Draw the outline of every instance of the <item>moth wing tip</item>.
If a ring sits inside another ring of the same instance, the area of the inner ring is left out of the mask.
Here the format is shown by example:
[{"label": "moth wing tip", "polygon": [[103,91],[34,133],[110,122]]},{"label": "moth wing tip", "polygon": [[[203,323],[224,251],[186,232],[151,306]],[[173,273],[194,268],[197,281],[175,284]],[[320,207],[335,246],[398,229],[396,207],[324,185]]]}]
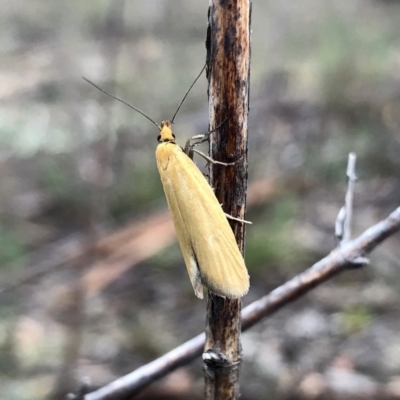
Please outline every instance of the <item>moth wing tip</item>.
[{"label": "moth wing tip", "polygon": [[203,290],[203,286],[199,280],[194,286],[193,286],[196,297],[200,298],[198,299],[203,299],[204,297]]}]

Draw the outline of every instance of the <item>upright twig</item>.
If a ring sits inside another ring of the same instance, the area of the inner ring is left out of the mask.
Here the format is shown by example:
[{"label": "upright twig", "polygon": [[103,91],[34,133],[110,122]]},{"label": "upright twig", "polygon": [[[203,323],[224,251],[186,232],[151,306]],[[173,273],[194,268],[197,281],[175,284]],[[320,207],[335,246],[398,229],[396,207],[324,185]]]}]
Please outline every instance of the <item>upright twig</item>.
[{"label": "upright twig", "polygon": [[[210,154],[213,159],[225,162],[236,162],[233,167],[226,168],[216,165],[210,166],[210,183],[226,213],[243,219],[246,205],[247,173],[247,125],[249,106],[250,26],[250,0],[230,0],[222,1],[212,0],[209,9],[209,22],[206,45],[207,49],[207,73],[209,87],[210,131],[226,120],[217,133],[210,136]],[[205,369],[205,399],[237,399],[239,395],[239,365],[241,358],[240,336],[241,326],[240,320],[241,300],[222,298],[209,293],[207,300],[206,343],[203,357]],[[230,221],[240,249],[244,252],[244,239],[245,229],[244,224],[236,221]]]},{"label": "upright twig", "polygon": [[335,225],[335,235],[340,245],[344,244],[351,240],[352,221],[353,207],[353,201],[354,197],[355,185],[357,178],[355,170],[356,168],[356,154],[352,152],[348,157],[348,161],[346,173],[348,182],[347,190],[345,198],[345,204],[340,210],[337,217]]}]

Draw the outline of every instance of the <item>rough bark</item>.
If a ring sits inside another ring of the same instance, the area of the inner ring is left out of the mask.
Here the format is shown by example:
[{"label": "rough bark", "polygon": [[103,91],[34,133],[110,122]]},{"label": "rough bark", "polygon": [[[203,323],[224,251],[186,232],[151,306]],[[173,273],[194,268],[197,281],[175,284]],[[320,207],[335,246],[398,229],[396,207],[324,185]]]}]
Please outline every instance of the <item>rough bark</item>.
[{"label": "rough bark", "polygon": [[[250,28],[250,0],[236,0],[218,1],[214,0],[210,3],[209,14],[209,22],[206,45],[207,49],[207,75],[209,82],[209,96],[210,130],[214,129],[222,123],[221,128],[210,136],[210,154],[213,159],[224,162],[236,162],[234,166],[227,168],[213,164],[210,169],[210,183],[225,212],[235,217],[244,218],[247,184],[247,126],[249,107]],[[222,298],[209,293],[207,301],[206,344],[203,358],[205,363],[205,399],[237,399],[239,395],[239,366],[241,358],[240,336],[241,326],[240,322],[241,300]],[[240,249],[244,252],[244,243],[245,227],[243,223],[230,221],[233,230]]]}]

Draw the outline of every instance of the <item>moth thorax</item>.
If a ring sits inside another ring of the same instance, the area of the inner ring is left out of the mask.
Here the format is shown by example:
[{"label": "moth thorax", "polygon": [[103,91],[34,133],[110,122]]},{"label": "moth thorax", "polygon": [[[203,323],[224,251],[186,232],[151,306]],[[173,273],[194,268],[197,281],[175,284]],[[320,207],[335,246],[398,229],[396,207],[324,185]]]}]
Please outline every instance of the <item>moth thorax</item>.
[{"label": "moth thorax", "polygon": [[175,135],[173,134],[172,127],[172,123],[167,120],[163,120],[161,124],[161,131],[158,140],[160,143],[165,142],[175,142]]}]

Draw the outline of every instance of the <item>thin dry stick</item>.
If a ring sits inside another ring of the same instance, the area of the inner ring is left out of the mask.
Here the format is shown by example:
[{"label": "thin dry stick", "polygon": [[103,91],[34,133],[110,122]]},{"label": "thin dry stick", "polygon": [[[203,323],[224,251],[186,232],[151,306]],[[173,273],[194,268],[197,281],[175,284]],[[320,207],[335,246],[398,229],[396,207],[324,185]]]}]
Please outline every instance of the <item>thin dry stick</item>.
[{"label": "thin dry stick", "polygon": [[[274,313],[289,303],[299,298],[304,294],[341,272],[354,267],[353,261],[368,254],[382,242],[400,230],[400,206],[385,219],[368,229],[357,238],[334,250],[327,256],[302,273],[298,275],[283,285],[277,288],[267,295],[247,306],[242,312],[242,329],[247,330],[265,317]],[[151,383],[165,376],[174,370],[192,361],[199,356],[202,352],[205,341],[205,334],[200,334],[154,361],[85,396],[84,400],[126,400],[138,393]]]},{"label": "thin dry stick", "polygon": [[[235,162],[234,166],[225,168],[217,165],[210,166],[210,184],[215,190],[215,194],[227,214],[243,219],[246,205],[247,175],[247,125],[249,106],[250,42],[250,0],[229,0],[225,1],[211,0],[209,10],[209,21],[206,44],[207,50],[207,77],[209,81],[209,94],[210,128],[214,128],[226,121],[216,133],[210,136],[210,158],[227,163]],[[239,366],[241,358],[240,336],[241,328],[240,319],[241,299],[225,299],[209,293],[207,297],[206,341],[203,357],[205,374],[205,399],[233,400],[239,397]],[[245,225],[236,221],[230,221],[240,249],[244,252],[244,243]]]},{"label": "thin dry stick", "polygon": [[348,181],[348,185],[345,200],[345,204],[340,210],[337,217],[335,225],[335,235],[339,241],[339,245],[342,245],[348,242],[351,238],[352,223],[353,205],[354,194],[355,188],[355,184],[357,180],[356,172],[356,154],[352,152],[349,154],[348,159],[347,169],[346,173]]}]

